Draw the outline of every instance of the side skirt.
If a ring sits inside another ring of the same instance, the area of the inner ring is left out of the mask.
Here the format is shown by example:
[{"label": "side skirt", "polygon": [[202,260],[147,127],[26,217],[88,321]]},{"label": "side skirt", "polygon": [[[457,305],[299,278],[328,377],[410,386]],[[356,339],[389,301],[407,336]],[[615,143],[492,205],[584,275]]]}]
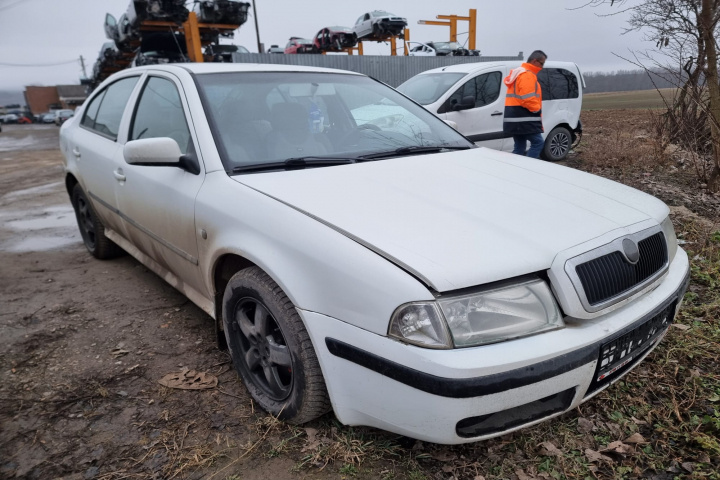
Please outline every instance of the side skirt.
[{"label": "side skirt", "polygon": [[114,231],[106,228],[105,235],[111,240],[136,259],[145,266],[151,270],[184,295],[190,300],[214,319],[215,317],[215,306],[213,301],[205,297],[199,292],[188,285],[171,272],[161,266],[125,239],[120,235]]}]

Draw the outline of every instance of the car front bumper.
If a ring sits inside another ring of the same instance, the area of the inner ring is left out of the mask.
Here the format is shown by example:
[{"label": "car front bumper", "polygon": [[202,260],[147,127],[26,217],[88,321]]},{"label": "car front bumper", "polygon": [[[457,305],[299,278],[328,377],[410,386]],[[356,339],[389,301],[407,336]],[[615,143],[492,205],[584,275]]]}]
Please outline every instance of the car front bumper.
[{"label": "car front bumper", "polygon": [[[566,319],[566,328],[516,340],[477,347],[448,350],[432,350],[404,344],[318,313],[300,310],[317,352],[336,416],[343,423],[349,425],[368,425],[422,440],[447,444],[465,443],[501,435],[559,415],[577,406],[620,378],[645,358],[662,339],[680,304],[689,279],[689,263],[686,253],[679,249],[666,277],[654,290],[617,310],[592,320]],[[602,368],[597,367],[601,356],[613,347],[622,348],[638,334],[644,335],[644,344],[622,359]]]}]

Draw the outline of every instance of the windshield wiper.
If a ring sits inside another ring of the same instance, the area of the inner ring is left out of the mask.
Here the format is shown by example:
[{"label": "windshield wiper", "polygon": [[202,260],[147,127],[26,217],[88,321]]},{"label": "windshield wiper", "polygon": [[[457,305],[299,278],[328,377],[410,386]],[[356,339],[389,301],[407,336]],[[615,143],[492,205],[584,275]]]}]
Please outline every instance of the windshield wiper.
[{"label": "windshield wiper", "polygon": [[446,150],[464,150],[474,148],[473,146],[405,146],[393,150],[374,153],[360,156],[363,159],[379,159],[410,154],[427,153],[437,153]]},{"label": "windshield wiper", "polygon": [[264,171],[275,170],[294,170],[303,169],[309,167],[318,167],[331,166],[356,163],[361,158],[351,157],[331,157],[308,156],[304,157],[290,158],[284,161],[258,164],[254,164],[239,166],[233,168],[231,173],[240,173]]}]

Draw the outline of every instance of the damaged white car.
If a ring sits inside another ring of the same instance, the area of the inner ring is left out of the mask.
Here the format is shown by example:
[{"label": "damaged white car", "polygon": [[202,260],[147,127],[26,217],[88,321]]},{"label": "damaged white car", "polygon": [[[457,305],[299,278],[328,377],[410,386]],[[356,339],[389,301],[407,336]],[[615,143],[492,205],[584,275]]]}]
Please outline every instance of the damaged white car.
[{"label": "damaged white car", "polygon": [[96,258],[109,258],[124,250],[164,278],[214,318],[219,340],[227,344],[237,371],[259,406],[287,421],[300,424],[332,410],[343,424],[372,426],[427,441],[454,444],[492,437],[551,418],[579,405],[635,367],[660,342],[680,305],[688,280],[688,257],[677,245],[667,206],[656,198],[620,184],[576,170],[476,146],[432,114],[382,83],[353,72],[286,66],[188,63],[127,69],[108,78],[61,129],[61,148],[65,158],[65,181],[86,247]]}]

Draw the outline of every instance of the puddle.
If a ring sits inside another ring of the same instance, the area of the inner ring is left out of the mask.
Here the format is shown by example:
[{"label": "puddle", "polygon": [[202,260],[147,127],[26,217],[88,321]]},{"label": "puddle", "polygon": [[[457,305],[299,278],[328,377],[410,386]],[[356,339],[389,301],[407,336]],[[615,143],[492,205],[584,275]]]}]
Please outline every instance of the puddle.
[{"label": "puddle", "polygon": [[78,233],[69,237],[62,237],[53,235],[43,236],[32,236],[12,243],[6,246],[2,246],[2,250],[19,253],[22,252],[32,252],[53,250],[73,245],[82,246],[81,235]]},{"label": "puddle", "polygon": [[0,225],[1,229],[10,234],[1,235],[4,241],[0,241],[0,250],[15,252],[46,251],[66,247],[74,244],[81,246],[82,240],[78,230],[73,209],[68,205],[57,205],[52,207],[8,211],[0,212],[0,217],[3,221]]},{"label": "puddle", "polygon": [[6,194],[1,197],[4,199],[11,199],[23,196],[31,195],[35,195],[53,190],[57,188],[58,186],[63,185],[63,182],[54,182],[52,183],[38,186],[16,191],[11,192]]},{"label": "puddle", "polygon": [[29,135],[24,137],[19,138],[7,137],[0,137],[0,152],[5,152],[10,151],[27,149],[37,144],[39,142],[33,136]]}]

